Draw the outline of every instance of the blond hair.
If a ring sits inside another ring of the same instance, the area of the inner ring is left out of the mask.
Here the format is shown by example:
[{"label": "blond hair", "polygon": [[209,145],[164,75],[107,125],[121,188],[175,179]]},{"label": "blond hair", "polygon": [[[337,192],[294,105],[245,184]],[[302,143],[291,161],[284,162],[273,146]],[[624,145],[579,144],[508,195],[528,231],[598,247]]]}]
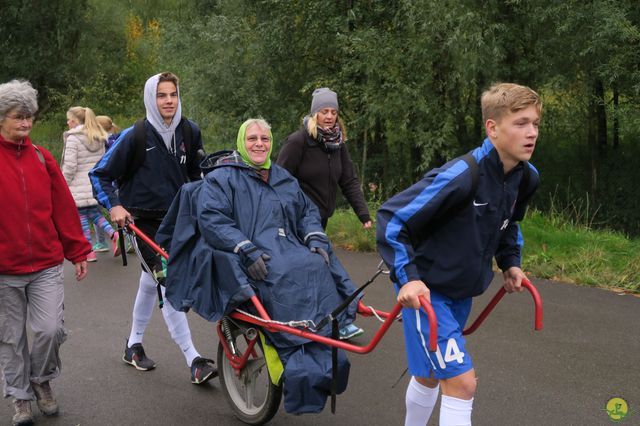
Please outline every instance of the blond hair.
[{"label": "blond hair", "polygon": [[119,127],[115,124],[109,116],[103,115],[99,115],[101,116],[96,116],[96,119],[100,126],[108,133],[115,134],[113,133],[117,133],[120,131]]},{"label": "blond hair", "polygon": [[[317,139],[317,119],[318,111],[308,118],[306,126],[306,129],[309,135],[313,137],[313,139]],[[337,120],[341,130],[343,143],[347,141],[347,137],[346,130],[344,123],[339,114]]]},{"label": "blond hair", "polygon": [[538,114],[541,115],[542,109],[542,102],[540,96],[529,87],[511,83],[494,83],[490,88],[483,92],[481,99],[481,104],[483,123],[490,119],[497,121],[507,113],[513,113],[532,106],[536,107]]},{"label": "blond hair", "polygon": [[172,82],[176,87],[177,88],[179,83],[179,79],[174,73],[170,72],[164,72],[159,75],[158,81],[158,85],[159,84],[163,82]]},{"label": "blond hair", "polygon": [[108,138],[108,134],[98,122],[94,113],[90,108],[84,107],[76,106],[70,108],[67,112],[67,117],[72,118],[84,125],[84,132],[90,141],[93,140],[105,140]]}]

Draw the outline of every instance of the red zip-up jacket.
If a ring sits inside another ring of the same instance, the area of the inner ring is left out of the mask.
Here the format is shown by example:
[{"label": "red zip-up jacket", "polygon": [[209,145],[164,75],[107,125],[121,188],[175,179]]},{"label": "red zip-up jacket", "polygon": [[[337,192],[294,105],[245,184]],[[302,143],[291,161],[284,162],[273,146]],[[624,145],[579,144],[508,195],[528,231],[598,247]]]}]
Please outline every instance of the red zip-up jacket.
[{"label": "red zip-up jacket", "polygon": [[15,275],[37,272],[62,263],[65,257],[73,263],[84,261],[91,250],[90,245],[83,234],[76,206],[61,172],[53,156],[45,149],[39,148],[44,160],[44,164],[30,140],[26,138],[20,145],[6,140],[0,136],[0,163],[3,169],[0,173],[1,202],[0,213],[0,274]]}]

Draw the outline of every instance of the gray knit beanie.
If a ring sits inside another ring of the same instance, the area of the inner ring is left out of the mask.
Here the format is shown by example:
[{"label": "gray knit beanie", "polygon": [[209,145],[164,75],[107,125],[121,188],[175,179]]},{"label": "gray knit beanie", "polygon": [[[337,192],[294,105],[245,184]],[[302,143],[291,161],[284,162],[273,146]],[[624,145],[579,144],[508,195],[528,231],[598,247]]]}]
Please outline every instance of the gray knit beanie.
[{"label": "gray knit beanie", "polygon": [[324,108],[333,108],[339,111],[337,94],[328,88],[324,87],[325,88],[319,88],[315,90],[312,95],[312,100],[310,114],[312,116],[320,110]]}]

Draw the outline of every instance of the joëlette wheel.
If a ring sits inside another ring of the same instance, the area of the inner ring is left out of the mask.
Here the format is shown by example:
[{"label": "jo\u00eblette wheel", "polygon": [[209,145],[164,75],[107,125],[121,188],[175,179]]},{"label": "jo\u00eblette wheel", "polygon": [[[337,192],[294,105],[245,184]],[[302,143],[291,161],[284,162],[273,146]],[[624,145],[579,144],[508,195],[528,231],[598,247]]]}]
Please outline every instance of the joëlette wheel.
[{"label": "jo\u00eblette wheel", "polygon": [[[279,407],[282,395],[282,388],[273,384],[270,379],[265,358],[259,336],[254,347],[255,355],[249,356],[247,363],[238,377],[225,354],[223,346],[219,342],[217,358],[220,380],[224,394],[234,411],[237,418],[247,424],[254,425],[261,425],[267,423],[275,414]],[[227,323],[230,328],[233,343],[240,357],[246,351],[248,344],[242,330],[232,323]]]}]

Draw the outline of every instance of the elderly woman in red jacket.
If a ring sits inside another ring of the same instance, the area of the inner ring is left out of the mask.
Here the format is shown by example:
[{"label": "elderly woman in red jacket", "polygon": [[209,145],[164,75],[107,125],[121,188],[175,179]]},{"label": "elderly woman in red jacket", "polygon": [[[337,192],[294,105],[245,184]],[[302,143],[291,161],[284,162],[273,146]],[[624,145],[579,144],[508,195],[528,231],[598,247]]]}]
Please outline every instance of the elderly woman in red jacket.
[{"label": "elderly woman in red jacket", "polygon": [[[63,325],[63,262],[65,257],[75,265],[75,277],[80,282],[87,274],[86,259],[92,248],[83,235],[74,201],[58,166],[49,151],[31,144],[29,137],[37,107],[37,91],[26,81],[15,80],[0,85],[0,164],[4,165],[0,177],[0,186],[3,192],[3,206],[0,212],[0,363],[5,381],[4,394],[14,398],[15,414],[12,425],[33,424],[30,401],[36,398],[39,409],[46,415],[57,414],[58,406],[48,383],[60,374],[59,346],[65,341],[67,333]],[[26,331],[28,310],[33,339],[30,351]]]}]

